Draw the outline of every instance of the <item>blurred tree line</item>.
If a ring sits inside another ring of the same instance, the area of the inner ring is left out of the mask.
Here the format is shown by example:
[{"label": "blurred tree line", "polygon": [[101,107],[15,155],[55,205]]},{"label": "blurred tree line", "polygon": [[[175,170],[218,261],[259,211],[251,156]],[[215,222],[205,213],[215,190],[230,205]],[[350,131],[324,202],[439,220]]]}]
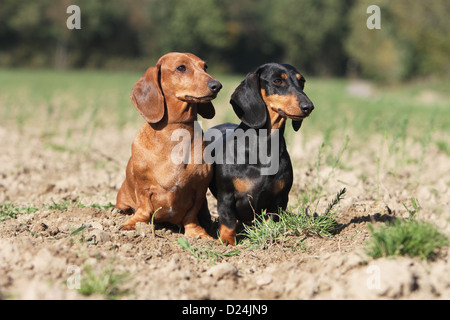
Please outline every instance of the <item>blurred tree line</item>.
[{"label": "blurred tree line", "polygon": [[[417,0],[344,0],[338,1],[320,0],[99,0],[0,0],[0,67],[104,68],[109,69],[143,69],[154,63],[158,57],[169,51],[191,52],[210,62],[218,71],[246,73],[260,64],[271,61],[291,63],[308,74],[341,76],[351,74],[361,75],[384,80],[404,80],[415,76],[444,75],[450,71],[450,42],[448,38],[450,31],[450,0],[421,1]],[[81,10],[81,30],[69,30],[66,26],[66,20],[71,15],[65,12],[70,4],[77,4]],[[381,30],[369,30],[366,26],[366,21],[370,15],[366,12],[367,6],[377,4],[381,9]]]}]

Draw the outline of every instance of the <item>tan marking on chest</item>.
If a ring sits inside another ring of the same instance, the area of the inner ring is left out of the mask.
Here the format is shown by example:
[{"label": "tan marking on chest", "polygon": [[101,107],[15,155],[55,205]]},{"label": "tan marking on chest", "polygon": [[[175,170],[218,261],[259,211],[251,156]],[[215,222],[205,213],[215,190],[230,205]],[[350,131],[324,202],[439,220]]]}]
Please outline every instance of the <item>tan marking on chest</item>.
[{"label": "tan marking on chest", "polygon": [[252,181],[244,179],[238,178],[234,178],[233,181],[234,188],[240,193],[244,193],[251,189],[252,185]]},{"label": "tan marking on chest", "polygon": [[286,184],[287,183],[283,180],[279,180],[275,182],[272,188],[273,193],[276,194],[277,194],[283,190]]}]

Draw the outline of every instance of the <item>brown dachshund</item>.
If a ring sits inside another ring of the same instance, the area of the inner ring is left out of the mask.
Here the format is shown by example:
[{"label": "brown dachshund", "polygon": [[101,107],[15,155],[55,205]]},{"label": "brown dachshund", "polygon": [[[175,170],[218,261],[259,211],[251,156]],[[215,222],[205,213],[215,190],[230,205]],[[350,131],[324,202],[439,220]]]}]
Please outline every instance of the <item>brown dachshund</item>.
[{"label": "brown dachshund", "polygon": [[[135,214],[120,228],[124,230],[134,230],[136,222],[149,222],[151,218],[156,223],[166,222],[184,226],[186,236],[211,238],[199,222],[202,215],[209,215],[206,199],[206,192],[212,177],[212,166],[202,161],[190,163],[174,163],[171,157],[171,152],[179,143],[171,138],[174,130],[183,129],[190,134],[191,144],[190,155],[193,160],[195,134],[202,135],[194,130],[194,123],[197,119],[197,113],[208,120],[216,114],[212,102],[222,87],[221,83],[206,72],[207,67],[204,61],[192,54],[186,53],[168,53],[160,58],[155,66],[150,67],[134,86],[131,93],[131,101],[146,121],[138,133],[132,145],[132,152],[126,170],[126,177],[118,193],[115,208],[122,212]],[[196,141],[200,141],[204,149],[202,137],[197,137]]]}]

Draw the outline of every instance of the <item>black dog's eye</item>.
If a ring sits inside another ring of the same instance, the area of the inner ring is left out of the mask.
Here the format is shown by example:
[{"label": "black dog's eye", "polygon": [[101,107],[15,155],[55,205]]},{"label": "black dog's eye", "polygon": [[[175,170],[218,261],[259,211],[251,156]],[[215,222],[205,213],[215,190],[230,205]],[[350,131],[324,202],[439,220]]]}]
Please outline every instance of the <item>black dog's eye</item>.
[{"label": "black dog's eye", "polygon": [[277,79],[273,80],[273,83],[277,85],[281,85],[282,84],[282,80],[280,79]]},{"label": "black dog's eye", "polygon": [[185,65],[181,65],[177,67],[176,70],[180,72],[185,72],[186,70],[186,66]]}]

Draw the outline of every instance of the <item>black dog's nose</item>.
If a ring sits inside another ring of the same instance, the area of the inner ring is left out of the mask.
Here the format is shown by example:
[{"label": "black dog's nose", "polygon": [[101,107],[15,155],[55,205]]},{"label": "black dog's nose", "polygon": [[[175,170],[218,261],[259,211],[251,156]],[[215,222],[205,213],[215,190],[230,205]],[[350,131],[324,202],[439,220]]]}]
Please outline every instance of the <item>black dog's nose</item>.
[{"label": "black dog's nose", "polygon": [[300,106],[301,109],[303,113],[307,115],[311,113],[313,111],[314,107],[314,105],[312,103],[302,102]]},{"label": "black dog's nose", "polygon": [[221,90],[222,86],[222,85],[219,81],[213,80],[212,80],[208,82],[208,86],[212,93],[217,93]]}]

